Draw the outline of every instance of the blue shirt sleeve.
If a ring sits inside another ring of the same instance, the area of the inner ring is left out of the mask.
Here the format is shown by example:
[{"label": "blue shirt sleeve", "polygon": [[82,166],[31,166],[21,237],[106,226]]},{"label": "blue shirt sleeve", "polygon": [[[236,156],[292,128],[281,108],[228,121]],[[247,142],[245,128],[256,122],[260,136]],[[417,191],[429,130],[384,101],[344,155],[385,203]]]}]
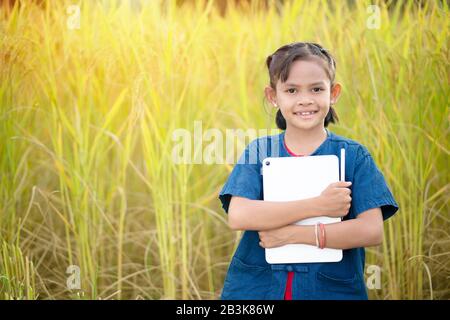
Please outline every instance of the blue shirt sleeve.
[{"label": "blue shirt sleeve", "polygon": [[258,147],[256,139],[248,145],[235,165],[226,182],[219,194],[219,198],[226,213],[227,213],[232,196],[239,196],[254,200],[262,200],[263,196],[262,177],[260,173],[261,163],[258,154]]},{"label": "blue shirt sleeve", "polygon": [[386,220],[397,212],[399,208],[387,184],[383,175],[377,166],[374,160],[366,147],[363,146],[359,151],[352,185],[352,205],[355,216],[356,216],[370,209],[380,207],[383,215],[383,220]]}]

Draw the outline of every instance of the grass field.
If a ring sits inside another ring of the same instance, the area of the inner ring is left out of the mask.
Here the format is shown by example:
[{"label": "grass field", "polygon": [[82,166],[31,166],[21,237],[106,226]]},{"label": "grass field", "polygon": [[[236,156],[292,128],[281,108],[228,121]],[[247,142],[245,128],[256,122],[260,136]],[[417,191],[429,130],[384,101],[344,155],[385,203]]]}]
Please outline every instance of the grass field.
[{"label": "grass field", "polygon": [[[173,131],[183,128],[192,133],[195,121],[201,121],[202,128],[224,134],[227,129],[275,129],[274,112],[263,99],[263,88],[269,83],[264,59],[283,44],[295,41],[315,41],[327,47],[337,59],[337,80],[343,84],[343,93],[335,109],[341,121],[328,129],[366,145],[384,174],[401,210],[386,223],[383,246],[367,249],[367,264],[381,267],[381,289],[368,291],[372,299],[450,299],[449,132],[449,9],[445,1],[283,1],[254,1],[223,9],[223,1],[79,1],[19,1],[14,7],[1,6],[0,23],[0,299],[218,299],[229,262],[241,235],[229,229],[217,195],[234,164],[173,163]],[[206,142],[191,151],[200,155]],[[235,148],[238,155],[244,148],[242,140]]]}]

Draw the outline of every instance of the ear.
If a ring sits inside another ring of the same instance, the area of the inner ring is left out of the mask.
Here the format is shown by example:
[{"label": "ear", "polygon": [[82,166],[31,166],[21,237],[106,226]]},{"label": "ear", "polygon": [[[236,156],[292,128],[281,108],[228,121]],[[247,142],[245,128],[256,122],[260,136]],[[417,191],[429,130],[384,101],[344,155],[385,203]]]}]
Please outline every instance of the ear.
[{"label": "ear", "polygon": [[276,94],[275,90],[271,87],[270,86],[266,86],[264,90],[266,99],[276,108],[278,107],[276,100]]},{"label": "ear", "polygon": [[336,104],[339,98],[341,91],[342,87],[340,83],[336,83],[332,86],[331,91],[331,95],[330,100],[331,104]]}]

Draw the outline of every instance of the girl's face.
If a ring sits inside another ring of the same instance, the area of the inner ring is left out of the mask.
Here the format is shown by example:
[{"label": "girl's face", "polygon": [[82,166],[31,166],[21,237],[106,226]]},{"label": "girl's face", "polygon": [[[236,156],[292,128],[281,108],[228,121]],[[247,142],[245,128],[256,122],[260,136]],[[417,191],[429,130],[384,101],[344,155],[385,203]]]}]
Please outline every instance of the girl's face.
[{"label": "girl's face", "polygon": [[[307,60],[297,60],[291,66],[290,72],[287,80],[283,84],[279,79],[276,85],[276,92],[274,93],[271,87],[266,88],[266,95],[275,106],[279,107],[282,114],[286,121],[287,128],[291,126],[304,130],[309,130],[319,127],[323,131],[324,124],[324,120],[330,109],[330,103],[334,104],[339,96],[340,90],[340,85],[336,84],[330,89],[330,80],[320,63],[318,58],[312,57]],[[303,114],[306,112],[310,114]]]}]

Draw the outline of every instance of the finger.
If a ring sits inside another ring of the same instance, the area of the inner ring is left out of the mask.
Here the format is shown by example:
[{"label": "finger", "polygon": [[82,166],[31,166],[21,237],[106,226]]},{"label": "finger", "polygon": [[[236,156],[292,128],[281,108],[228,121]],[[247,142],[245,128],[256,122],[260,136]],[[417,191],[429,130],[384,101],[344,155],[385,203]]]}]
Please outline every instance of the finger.
[{"label": "finger", "polygon": [[336,182],[332,184],[335,187],[342,188],[346,188],[352,185],[352,182],[350,181],[338,181],[340,182]]},{"label": "finger", "polygon": [[262,242],[259,242],[259,245],[264,248],[264,246]]}]

